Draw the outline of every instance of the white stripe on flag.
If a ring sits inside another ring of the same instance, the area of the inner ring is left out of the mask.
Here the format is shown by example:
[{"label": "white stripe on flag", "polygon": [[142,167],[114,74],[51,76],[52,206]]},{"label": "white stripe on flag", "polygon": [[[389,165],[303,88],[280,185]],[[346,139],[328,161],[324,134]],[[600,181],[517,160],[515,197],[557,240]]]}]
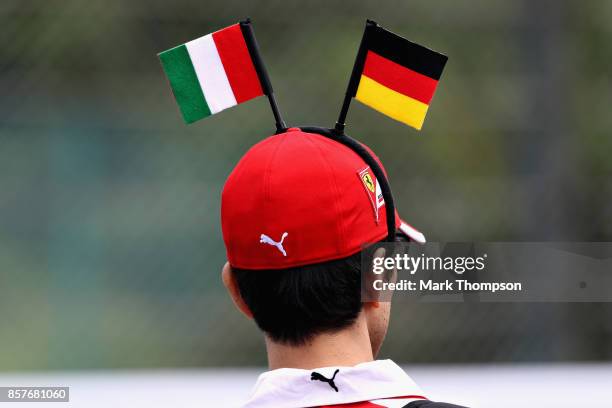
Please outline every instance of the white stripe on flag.
[{"label": "white stripe on flag", "polygon": [[232,90],[215,44],[212,35],[210,34],[203,37],[196,39],[185,44],[189,54],[205,98],[212,114],[216,113],[237,104],[235,97]]}]

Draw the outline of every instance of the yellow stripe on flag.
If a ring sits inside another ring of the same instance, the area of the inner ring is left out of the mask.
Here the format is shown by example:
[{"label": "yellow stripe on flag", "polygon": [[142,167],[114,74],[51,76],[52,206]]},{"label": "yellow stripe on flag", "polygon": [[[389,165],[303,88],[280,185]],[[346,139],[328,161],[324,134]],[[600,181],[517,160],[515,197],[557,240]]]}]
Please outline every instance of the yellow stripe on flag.
[{"label": "yellow stripe on flag", "polygon": [[390,89],[366,76],[362,74],[356,95],[356,99],[376,110],[392,118],[415,128],[421,130],[428,108],[428,105]]}]

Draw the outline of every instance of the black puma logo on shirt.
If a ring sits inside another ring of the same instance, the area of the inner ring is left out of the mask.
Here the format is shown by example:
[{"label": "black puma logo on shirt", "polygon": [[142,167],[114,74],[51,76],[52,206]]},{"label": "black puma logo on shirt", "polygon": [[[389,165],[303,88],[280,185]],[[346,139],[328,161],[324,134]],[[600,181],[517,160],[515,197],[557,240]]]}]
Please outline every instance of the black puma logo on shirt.
[{"label": "black puma logo on shirt", "polygon": [[337,387],[334,382],[334,379],[336,375],[339,371],[339,369],[336,369],[331,379],[329,379],[325,377],[321,374],[317,372],[312,372],[311,375],[311,381],[317,380],[320,381],[328,383],[332,389],[333,388],[337,393],[339,391]]}]

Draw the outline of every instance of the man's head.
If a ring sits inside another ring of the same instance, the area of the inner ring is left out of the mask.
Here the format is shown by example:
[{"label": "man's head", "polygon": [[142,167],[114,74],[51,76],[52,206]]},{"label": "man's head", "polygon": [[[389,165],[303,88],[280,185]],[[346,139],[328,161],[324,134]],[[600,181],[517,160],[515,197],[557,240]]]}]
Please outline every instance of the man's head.
[{"label": "man's head", "polygon": [[[297,346],[307,343],[318,335],[338,332],[356,325],[367,330],[374,355],[378,351],[387,330],[389,311],[389,303],[361,303],[361,251],[365,244],[381,241],[388,235],[385,205],[380,185],[370,168],[354,150],[327,137],[293,128],[284,133],[269,137],[249,150],[237,165],[227,181],[222,194],[222,228],[229,262],[223,269],[223,280],[237,306],[248,316],[252,317],[272,342]],[[395,225],[412,240],[424,242],[423,235],[402,221],[396,213]]]},{"label": "man's head", "polygon": [[292,346],[301,346],[312,340],[316,336],[323,333],[332,334],[351,327],[358,318],[363,320],[369,336],[373,355],[376,355],[382,344],[388,328],[390,308],[388,302],[377,302],[361,303],[361,253],[359,252],[346,258],[310,265],[278,270],[257,271],[233,268],[227,262],[222,272],[223,280],[234,302],[245,315],[254,319],[260,329],[268,336],[271,341]]}]

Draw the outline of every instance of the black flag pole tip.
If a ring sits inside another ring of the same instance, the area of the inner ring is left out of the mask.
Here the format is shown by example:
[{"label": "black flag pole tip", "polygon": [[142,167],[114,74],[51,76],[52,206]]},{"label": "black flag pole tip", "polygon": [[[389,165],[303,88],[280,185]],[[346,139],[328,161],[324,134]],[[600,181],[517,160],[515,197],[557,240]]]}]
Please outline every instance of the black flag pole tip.
[{"label": "black flag pole tip", "polygon": [[364,62],[367,49],[367,40],[366,40],[368,31],[373,28],[379,26],[374,20],[367,19],[365,28],[359,47],[349,82],[347,88],[339,116],[334,128],[334,131],[340,134],[344,134],[345,124],[346,119],[352,98],[355,96]]},{"label": "black flag pole tip", "polygon": [[273,114],[275,119],[276,131],[280,133],[284,132],[287,128],[277,104],[269,77],[259,51],[259,47],[255,37],[251,19],[249,17],[239,22],[250,55],[261,84],[263,92],[267,97]]}]

